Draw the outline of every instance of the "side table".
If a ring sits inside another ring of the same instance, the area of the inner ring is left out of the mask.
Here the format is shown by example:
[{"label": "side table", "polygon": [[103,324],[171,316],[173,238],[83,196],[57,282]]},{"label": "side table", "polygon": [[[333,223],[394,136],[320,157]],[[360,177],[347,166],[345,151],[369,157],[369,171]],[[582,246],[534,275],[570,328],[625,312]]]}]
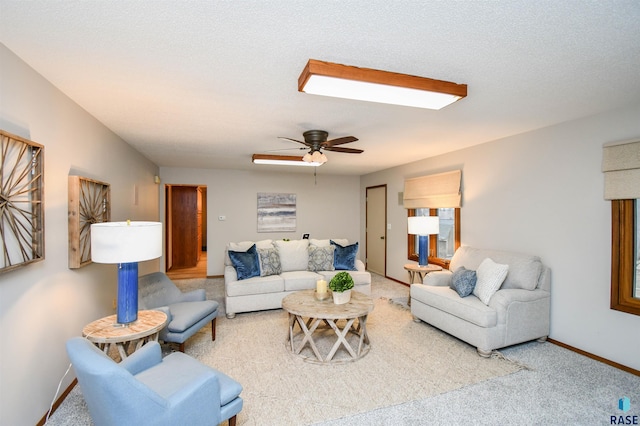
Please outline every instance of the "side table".
[{"label": "side table", "polygon": [[[404,269],[408,271],[410,280],[410,285],[414,283],[416,275],[418,275],[420,279],[419,283],[422,283],[424,278],[428,273],[437,271],[441,271],[443,268],[439,266],[435,265],[431,265],[421,266],[417,264],[412,263],[404,264]],[[408,300],[408,305],[411,306],[411,299],[410,294]]]},{"label": "side table", "polygon": [[85,326],[82,332],[83,336],[95,344],[107,354],[115,346],[122,360],[126,359],[129,353],[132,353],[142,347],[144,343],[151,341],[157,341],[159,332],[164,328],[168,321],[167,315],[164,312],[152,310],[144,310],[138,312],[138,319],[134,322],[124,327],[116,325],[116,315],[108,316],[97,320]]}]

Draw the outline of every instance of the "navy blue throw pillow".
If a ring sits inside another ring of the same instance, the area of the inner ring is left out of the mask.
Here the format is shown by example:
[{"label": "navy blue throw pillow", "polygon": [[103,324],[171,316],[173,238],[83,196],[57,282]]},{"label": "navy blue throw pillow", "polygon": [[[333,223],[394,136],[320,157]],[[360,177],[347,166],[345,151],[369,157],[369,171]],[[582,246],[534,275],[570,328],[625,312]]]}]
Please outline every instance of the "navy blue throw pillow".
[{"label": "navy blue throw pillow", "polygon": [[465,297],[470,295],[475,287],[477,279],[476,272],[472,270],[468,270],[463,267],[459,267],[456,271],[453,272],[452,281],[450,287],[456,291],[460,297]]},{"label": "navy blue throw pillow", "polygon": [[245,252],[233,251],[229,250],[228,253],[232,263],[237,273],[238,280],[242,280],[253,277],[260,276],[260,268],[258,252],[255,244]]},{"label": "navy blue throw pillow", "polygon": [[355,270],[355,262],[358,249],[358,242],[344,247],[336,243],[332,239],[329,243],[335,246],[334,257],[334,266],[335,270]]}]

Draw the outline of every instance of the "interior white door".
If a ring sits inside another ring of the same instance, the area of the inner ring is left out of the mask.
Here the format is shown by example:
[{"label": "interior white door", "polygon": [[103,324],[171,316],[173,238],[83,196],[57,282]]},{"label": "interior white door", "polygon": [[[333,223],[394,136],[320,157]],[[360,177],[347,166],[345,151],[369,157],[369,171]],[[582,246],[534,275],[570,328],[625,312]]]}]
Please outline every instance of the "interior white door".
[{"label": "interior white door", "polygon": [[386,277],[386,197],[387,188],[384,184],[383,186],[370,187],[366,189],[366,266],[369,271],[377,273]]}]

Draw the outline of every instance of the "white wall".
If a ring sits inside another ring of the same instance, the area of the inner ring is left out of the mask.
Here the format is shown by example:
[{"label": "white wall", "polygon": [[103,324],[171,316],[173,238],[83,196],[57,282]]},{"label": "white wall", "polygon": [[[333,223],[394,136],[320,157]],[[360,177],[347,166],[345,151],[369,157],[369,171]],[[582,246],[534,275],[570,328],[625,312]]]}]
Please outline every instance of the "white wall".
[{"label": "white wall", "polygon": [[[321,167],[314,181],[313,170],[307,170],[303,173],[285,173],[269,172],[269,166],[256,166],[256,171],[246,171],[215,169],[192,169],[161,167],[160,172],[162,184],[182,184],[207,186],[207,235],[208,247],[207,251],[208,275],[222,275],[224,271],[224,250],[227,243],[251,240],[255,241],[265,239],[300,239],[303,233],[309,233],[311,238],[346,238],[350,241],[358,241],[360,234],[360,205],[358,195],[360,178],[356,176],[333,176],[323,175]],[[257,196],[257,192],[278,193],[296,193],[297,211],[297,228],[296,232],[270,233],[257,233]],[[159,203],[164,207],[164,193]],[[226,217],[225,222],[217,219],[222,215]]]},{"label": "white wall", "polygon": [[388,231],[387,274],[391,277],[408,283],[408,277],[402,266],[406,263],[406,210],[397,202],[398,192],[403,192],[403,182],[406,178],[456,169],[462,169],[463,189],[463,206],[461,210],[461,242],[466,245],[515,251],[539,255],[552,271],[551,338],[636,369],[640,369],[640,317],[610,310],[610,262],[611,226],[610,203],[603,200],[603,177],[601,171],[602,143],[640,138],[640,104],[629,108],[565,123],[363,176],[360,189],[361,209],[361,240],[364,240],[364,195],[366,187],[383,184],[388,184],[388,219],[392,230]]},{"label": "white wall", "polygon": [[[45,260],[0,275],[0,329],[2,333],[0,352],[0,425],[32,425],[37,423],[48,409],[60,380],[69,364],[65,349],[65,340],[81,334],[82,327],[91,321],[112,313],[112,301],[116,296],[116,266],[94,264],[73,270],[68,269],[67,180],[69,175],[79,175],[111,183],[112,220],[158,220],[158,186],[152,182],[158,168],[142,156],[45,80],[0,43],[0,61],[2,68],[0,75],[0,128],[43,145],[45,154],[44,182],[45,230]],[[159,260],[140,263],[140,274],[158,270]],[[67,388],[74,376],[73,370],[62,383],[62,390]],[[138,185],[138,205],[133,204],[133,185]]]}]

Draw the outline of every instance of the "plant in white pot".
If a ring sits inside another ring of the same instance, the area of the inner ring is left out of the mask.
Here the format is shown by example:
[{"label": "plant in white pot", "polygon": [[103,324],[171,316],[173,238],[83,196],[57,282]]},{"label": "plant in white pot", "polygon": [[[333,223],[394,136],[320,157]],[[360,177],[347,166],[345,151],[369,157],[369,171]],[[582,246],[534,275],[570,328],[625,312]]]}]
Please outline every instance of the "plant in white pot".
[{"label": "plant in white pot", "polygon": [[351,290],[354,286],[354,282],[352,278],[349,273],[344,271],[338,273],[330,280],[329,287],[332,292],[333,298],[335,304],[344,304],[350,301],[351,294]]}]

